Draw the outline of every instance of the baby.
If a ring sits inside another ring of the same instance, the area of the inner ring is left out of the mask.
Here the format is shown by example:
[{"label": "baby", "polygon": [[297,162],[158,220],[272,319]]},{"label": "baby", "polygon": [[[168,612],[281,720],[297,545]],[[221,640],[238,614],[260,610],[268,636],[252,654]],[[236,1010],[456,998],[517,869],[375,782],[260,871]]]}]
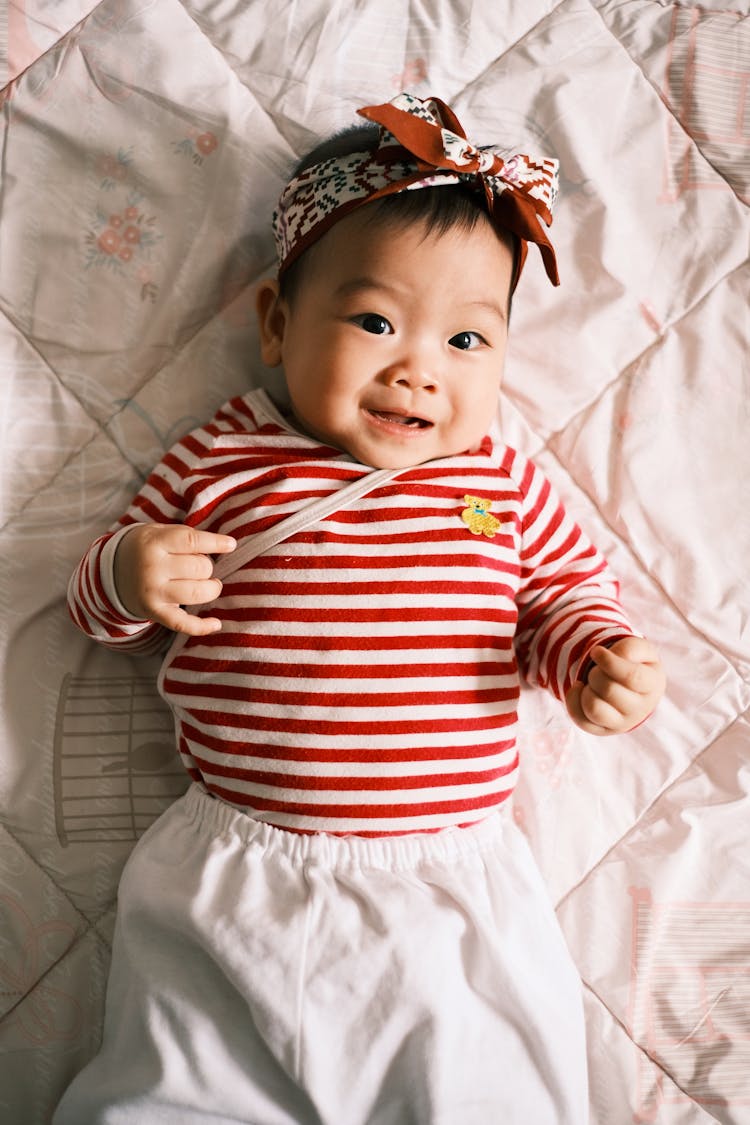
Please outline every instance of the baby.
[{"label": "baby", "polygon": [[602,735],[630,730],[652,714],[665,685],[656,650],[628,624],[606,562],[563,508],[538,467],[489,433],[502,375],[511,299],[531,241],[539,246],[548,277],[558,283],[554,252],[539,220],[550,224],[557,163],[475,147],[444,102],[405,96],[359,112],[378,126],[350,131],[312,153],[286,187],[274,218],[280,273],[257,291],[262,358],[283,370],[286,394],[275,402],[262,390],[236,398],[166,454],[116,528],[93,543],[70,582],[71,613],[85,633],[124,652],[153,650],[171,641],[158,684],[174,712],[179,750],[194,785],[140,840],[123,873],[101,1051],[63,1097],[55,1123],[247,1122],[257,1125],[583,1125],[588,1105],[581,986],[527,845],[506,812],[519,766],[515,743],[520,674],[557,694],[582,730]]}]

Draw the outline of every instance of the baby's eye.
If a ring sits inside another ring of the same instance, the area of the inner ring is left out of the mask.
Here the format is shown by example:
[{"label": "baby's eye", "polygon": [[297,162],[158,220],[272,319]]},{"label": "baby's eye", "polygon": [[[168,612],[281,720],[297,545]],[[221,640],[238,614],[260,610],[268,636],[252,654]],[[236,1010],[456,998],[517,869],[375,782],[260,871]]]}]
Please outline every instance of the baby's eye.
[{"label": "baby's eye", "polygon": [[466,331],[453,336],[449,341],[450,345],[460,350],[471,350],[487,343],[479,333],[471,331]]},{"label": "baby's eye", "polygon": [[366,313],[353,318],[354,323],[358,324],[363,330],[371,334],[380,335],[391,334],[393,329],[389,321],[384,317],[378,314]]}]

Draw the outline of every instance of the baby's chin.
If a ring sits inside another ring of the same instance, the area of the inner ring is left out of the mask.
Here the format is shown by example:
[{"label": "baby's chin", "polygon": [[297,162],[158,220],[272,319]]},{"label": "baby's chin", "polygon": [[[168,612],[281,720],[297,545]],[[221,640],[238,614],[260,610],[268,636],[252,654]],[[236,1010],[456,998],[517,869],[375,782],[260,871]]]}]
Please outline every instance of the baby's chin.
[{"label": "baby's chin", "polygon": [[406,469],[447,459],[479,453],[484,439],[480,439],[472,443],[470,447],[458,445],[437,446],[429,450],[423,450],[420,455],[417,450],[389,451],[375,451],[358,449],[354,446],[342,450],[354,460],[376,470],[393,470]]}]

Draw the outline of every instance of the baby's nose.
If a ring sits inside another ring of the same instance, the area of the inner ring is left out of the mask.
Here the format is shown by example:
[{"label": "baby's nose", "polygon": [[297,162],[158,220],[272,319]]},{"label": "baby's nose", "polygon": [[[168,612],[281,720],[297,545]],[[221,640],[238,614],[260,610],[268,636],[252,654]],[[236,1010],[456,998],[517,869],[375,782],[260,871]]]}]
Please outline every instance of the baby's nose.
[{"label": "baby's nose", "polygon": [[419,389],[433,394],[439,387],[439,381],[433,367],[415,357],[410,357],[392,365],[388,372],[388,380],[391,384],[406,387],[413,390]]}]

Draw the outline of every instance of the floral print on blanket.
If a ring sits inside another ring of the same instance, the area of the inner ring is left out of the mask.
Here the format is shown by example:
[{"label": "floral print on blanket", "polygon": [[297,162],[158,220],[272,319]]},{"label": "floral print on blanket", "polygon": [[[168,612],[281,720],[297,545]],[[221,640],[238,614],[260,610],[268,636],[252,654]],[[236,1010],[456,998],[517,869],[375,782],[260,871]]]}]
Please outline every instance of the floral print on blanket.
[{"label": "floral print on blanket", "polygon": [[210,131],[202,131],[196,127],[191,126],[186,129],[186,135],[182,140],[171,143],[175,154],[188,157],[197,165],[202,165],[204,158],[210,156],[218,146],[219,142],[216,136]]},{"label": "floral print on blanket", "polygon": [[132,276],[141,284],[141,300],[156,300],[157,289],[151,278],[151,272],[146,263],[151,262],[153,249],[163,236],[159,233],[156,216],[148,214],[144,206],[145,196],[134,183],[132,172],[132,150],[119,150],[116,155],[102,156],[97,162],[97,172],[101,176],[100,191],[105,198],[100,198],[90,227],[86,233],[86,268],[105,268],[122,277]]}]

